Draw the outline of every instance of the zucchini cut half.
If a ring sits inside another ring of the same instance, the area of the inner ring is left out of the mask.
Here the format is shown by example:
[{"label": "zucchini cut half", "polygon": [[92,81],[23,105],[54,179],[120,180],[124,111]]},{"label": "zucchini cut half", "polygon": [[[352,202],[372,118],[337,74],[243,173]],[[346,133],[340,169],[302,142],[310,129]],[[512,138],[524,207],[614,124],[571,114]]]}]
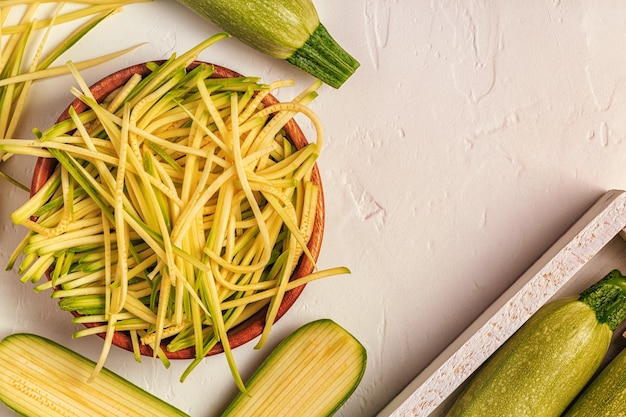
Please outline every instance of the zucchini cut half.
[{"label": "zucchini cut half", "polygon": [[354,391],[364,375],[367,359],[366,350],[360,342],[338,324],[329,319],[320,319],[304,325],[291,334],[278,345],[252,376],[246,385],[246,392],[240,392],[224,413],[222,417],[239,417],[260,416],[267,417],[288,415],[314,417],[331,416],[340,408]]},{"label": "zucchini cut half", "polygon": [[24,333],[18,333],[5,337],[0,343],[0,401],[20,415],[27,416],[65,417],[106,416],[135,416],[139,417],[152,416],[190,416],[142,389],[107,369],[103,368],[93,381],[87,382],[95,366],[94,362],[59,344],[41,336]]}]

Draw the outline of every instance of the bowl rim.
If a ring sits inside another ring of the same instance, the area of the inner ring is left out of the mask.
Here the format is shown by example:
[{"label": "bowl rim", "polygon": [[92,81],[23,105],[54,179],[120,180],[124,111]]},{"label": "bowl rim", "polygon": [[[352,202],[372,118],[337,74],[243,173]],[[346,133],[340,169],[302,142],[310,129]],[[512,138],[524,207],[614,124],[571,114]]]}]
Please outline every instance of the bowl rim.
[{"label": "bowl rim", "polygon": [[[325,212],[324,196],[320,172],[317,163],[312,167],[311,181],[317,184],[319,188],[313,231],[307,245],[314,261],[303,253],[290,279],[291,280],[305,276],[313,272],[320,251],[324,232]],[[150,73],[150,64],[161,64],[164,60],[157,60],[132,65],[114,72],[91,85],[90,90],[95,99],[100,102],[112,92],[123,85],[135,74],[146,75]],[[265,324],[265,317],[268,307],[266,306],[228,332],[230,348],[236,348],[258,337],[263,331]],[[57,159],[38,157],[35,165],[31,182],[31,196],[38,191],[52,173],[57,164]],[[298,149],[308,144],[306,137],[295,120],[291,119],[284,126],[286,136]],[[306,283],[285,293],[274,322],[278,321],[295,303],[305,288]],[[171,352],[166,348],[172,337],[161,340],[161,348],[168,359],[195,359],[195,346]],[[219,78],[242,77],[242,75],[228,68],[208,62],[196,60],[186,68],[192,69],[201,64],[211,65],[215,69],[210,78]],[[133,351],[133,346],[128,332],[116,331],[112,339],[112,344],[128,351]],[[85,111],[89,107],[77,97],[58,117],[57,122],[68,119],[71,106],[78,113]],[[205,356],[212,356],[223,352],[222,342],[218,342]],[[140,353],[144,356],[153,356],[153,349],[148,345],[140,344]],[[262,100],[266,106],[280,102],[275,96],[269,94]],[[83,324],[87,327],[98,327],[99,323]],[[97,333],[103,340],[107,333]],[[76,317],[79,313],[72,312]],[[51,279],[47,272],[47,278]]]}]

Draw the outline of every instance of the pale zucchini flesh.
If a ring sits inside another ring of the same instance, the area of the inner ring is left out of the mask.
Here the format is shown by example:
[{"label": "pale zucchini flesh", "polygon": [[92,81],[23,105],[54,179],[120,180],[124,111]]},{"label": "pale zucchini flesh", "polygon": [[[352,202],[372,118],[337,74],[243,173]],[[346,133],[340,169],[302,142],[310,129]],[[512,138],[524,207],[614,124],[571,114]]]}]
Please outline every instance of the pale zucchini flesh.
[{"label": "pale zucchini flesh", "polygon": [[92,382],[86,382],[96,366],[93,361],[46,338],[34,334],[18,333],[5,337],[0,343],[0,400],[8,407],[23,416],[69,417],[104,416],[145,417],[188,416],[187,414],[158,398],[107,369],[103,369]]},{"label": "pale zucchini flesh", "polygon": [[343,405],[359,384],[365,371],[367,359],[366,350],[360,342],[338,324],[329,319],[321,319],[309,323],[301,327],[280,343],[252,376],[246,385],[246,392],[239,394],[224,413],[222,417],[277,416],[303,416],[312,417],[331,416]]}]

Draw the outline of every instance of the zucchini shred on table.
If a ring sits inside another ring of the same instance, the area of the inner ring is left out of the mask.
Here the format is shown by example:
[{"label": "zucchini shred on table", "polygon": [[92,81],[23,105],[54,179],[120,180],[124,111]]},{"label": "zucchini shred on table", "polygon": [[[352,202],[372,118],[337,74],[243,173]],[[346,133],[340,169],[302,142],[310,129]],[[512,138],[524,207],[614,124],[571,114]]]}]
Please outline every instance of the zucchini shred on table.
[{"label": "zucchini shred on table", "polygon": [[[51,290],[62,309],[75,312],[74,322],[89,325],[75,333],[76,337],[102,333],[105,341],[94,375],[102,368],[115,332],[128,331],[137,360],[141,345],[148,345],[167,366],[168,359],[160,344],[166,338],[168,352],[194,347],[196,356],[181,377],[181,382],[210,350],[220,342],[238,387],[245,390],[229,346],[227,332],[263,308],[267,308],[263,331],[256,347],[264,345],[285,293],[314,279],[350,272],[344,267],[331,268],[289,280],[301,256],[315,262],[306,246],[314,225],[320,186],[310,179],[324,137],[319,119],[306,105],[317,96],[318,81],[289,102],[264,105],[262,100],[277,88],[293,85],[289,80],[263,84],[255,77],[211,78],[215,66],[196,61],[199,51],[225,36],[220,33],[185,53],[162,62],[147,63],[147,76],[136,74],[99,103],[75,68],[71,68],[79,86],[71,91],[88,109],[79,113],[71,106],[65,119],[38,135],[36,140],[12,139],[0,140],[3,152],[57,159],[58,163],[47,180],[25,204],[10,215],[14,223],[30,229],[9,260],[9,269],[17,265],[22,282],[37,282],[36,291]],[[283,126],[299,112],[310,120],[317,134],[316,140],[298,149],[284,134]],[[38,283],[46,273],[49,280]]]}]

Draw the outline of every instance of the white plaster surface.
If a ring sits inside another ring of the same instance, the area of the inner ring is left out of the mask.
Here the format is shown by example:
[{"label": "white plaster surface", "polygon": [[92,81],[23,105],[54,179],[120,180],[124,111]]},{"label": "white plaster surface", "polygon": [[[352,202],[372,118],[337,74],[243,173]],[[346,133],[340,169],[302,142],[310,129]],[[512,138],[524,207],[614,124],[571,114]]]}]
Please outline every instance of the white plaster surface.
[{"label": "white plaster surface", "polygon": [[[319,162],[326,199],[326,230],[319,266],[348,266],[353,274],[310,283],[292,310],[276,325],[266,350],[254,351],[252,343],[236,349],[235,358],[246,377],[284,336],[307,322],[322,317],[332,318],[360,339],[369,352],[367,370],[361,385],[337,415],[344,417],[373,417],[503,292],[607,189],[626,189],[626,3],[619,1],[575,1],[541,0],[517,1],[315,0],[322,21],[338,41],[362,63],[355,75],[339,90],[324,86],[311,106],[324,123],[325,143]],[[127,65],[183,52],[219,30],[171,0],[130,5],[97,28],[63,58],[77,60],[145,42],[145,46],[126,56],[82,73],[89,83]],[[147,357],[138,365],[129,353],[113,349],[106,366],[195,417],[217,417],[237,391],[223,356],[207,358],[183,384],[177,381],[186,364],[174,362],[169,370]],[[99,338],[71,339],[76,328],[46,293],[34,294],[31,284],[21,284],[17,272],[1,270],[0,337],[23,331],[44,335],[96,359],[102,342]],[[296,87],[280,91],[279,98],[293,97],[313,79],[286,63],[263,56],[231,38],[206,50],[199,58],[269,81],[285,78],[296,79]],[[70,100],[71,76],[36,83],[20,133],[28,138],[32,126],[46,128]],[[4,182],[0,199],[0,262],[2,266],[25,231],[12,225],[8,216],[27,196]],[[15,158],[4,166],[26,182],[32,170],[31,160]],[[0,417],[13,415],[6,409],[0,408]]]}]

